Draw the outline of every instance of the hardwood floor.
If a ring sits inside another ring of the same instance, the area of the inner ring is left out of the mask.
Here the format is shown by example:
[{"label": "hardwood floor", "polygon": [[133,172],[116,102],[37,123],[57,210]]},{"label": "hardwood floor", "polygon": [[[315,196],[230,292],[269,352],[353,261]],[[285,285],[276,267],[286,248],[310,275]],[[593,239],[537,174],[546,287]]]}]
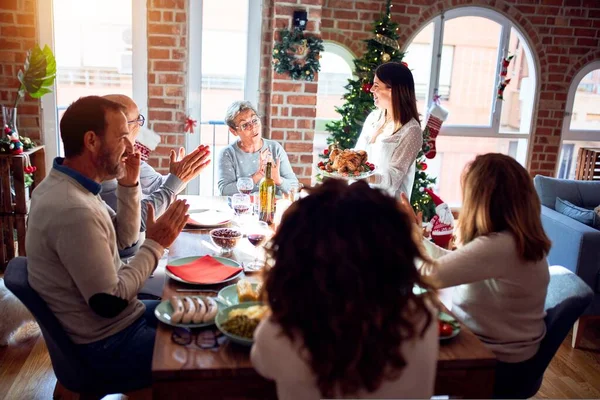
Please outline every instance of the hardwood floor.
[{"label": "hardwood floor", "polygon": [[[600,320],[592,320],[585,331],[581,349],[571,349],[571,333],[564,341],[547,370],[542,387],[535,397],[540,399],[553,398],[600,398]],[[17,341],[6,347],[0,347],[0,400],[41,400],[52,399],[54,388],[56,381],[43,338],[39,335],[24,341]],[[123,396],[115,395],[105,397],[105,400],[117,400],[127,398]]]}]

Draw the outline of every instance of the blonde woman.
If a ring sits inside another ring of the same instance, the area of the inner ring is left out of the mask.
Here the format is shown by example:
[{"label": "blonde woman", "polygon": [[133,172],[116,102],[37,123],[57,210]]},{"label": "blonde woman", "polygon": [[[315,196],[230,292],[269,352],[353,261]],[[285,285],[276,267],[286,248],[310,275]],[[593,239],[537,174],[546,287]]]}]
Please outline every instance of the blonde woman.
[{"label": "blonde woman", "polygon": [[[437,260],[438,268],[429,268],[440,287],[454,287],[452,311],[495,353],[499,361],[510,363],[522,362],[534,356],[545,333],[544,306],[549,278],[548,264],[546,258],[551,244],[544,232],[540,218],[541,205],[528,172],[516,161],[508,156],[500,154],[479,155],[463,172],[463,205],[459,220],[459,233],[463,246],[455,251],[445,250],[426,240],[422,241],[431,257]],[[407,200],[403,198],[402,205],[407,212],[413,213]]]}]

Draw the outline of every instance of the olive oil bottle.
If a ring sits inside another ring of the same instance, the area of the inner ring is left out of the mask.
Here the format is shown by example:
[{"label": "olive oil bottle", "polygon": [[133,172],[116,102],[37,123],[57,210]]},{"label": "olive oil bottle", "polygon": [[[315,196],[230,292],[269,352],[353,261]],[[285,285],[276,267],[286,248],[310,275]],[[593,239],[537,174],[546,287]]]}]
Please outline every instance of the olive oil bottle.
[{"label": "olive oil bottle", "polygon": [[270,225],[274,222],[275,203],[275,199],[276,185],[271,177],[272,163],[268,162],[266,166],[266,173],[259,185],[259,220],[265,222]]}]

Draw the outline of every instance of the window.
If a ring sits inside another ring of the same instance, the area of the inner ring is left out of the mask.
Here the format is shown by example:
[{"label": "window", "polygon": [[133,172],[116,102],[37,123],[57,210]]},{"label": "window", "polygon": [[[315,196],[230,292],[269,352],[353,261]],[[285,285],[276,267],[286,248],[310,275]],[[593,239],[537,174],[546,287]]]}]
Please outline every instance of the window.
[{"label": "window", "polygon": [[347,85],[349,79],[353,79],[354,57],[350,52],[343,47],[337,44],[329,42],[324,42],[324,51],[321,52],[320,67],[317,94],[316,117],[316,124],[313,149],[313,158],[317,159],[318,155],[326,148],[327,144],[326,140],[329,134],[325,129],[327,123],[340,117],[335,108],[344,104],[343,96],[348,92],[344,87]]},{"label": "window", "polygon": [[575,76],[568,94],[562,137],[562,145],[559,165],[557,171],[557,177],[567,179],[575,179],[576,163],[579,149],[583,147],[600,148],[600,62],[597,61],[586,66]]},{"label": "window", "polygon": [[[472,7],[465,7],[446,12],[443,16],[436,17],[419,32],[407,47],[405,59],[414,74],[419,111],[425,124],[426,113],[433,103],[434,96],[439,96],[440,104],[450,112],[436,141],[437,155],[434,159],[426,161],[428,165],[427,173],[438,178],[435,189],[446,202],[455,207],[461,205],[460,175],[465,166],[479,154],[498,152],[510,155],[524,165],[526,160],[534,97],[535,71],[529,46],[520,33],[505,17],[491,10]],[[504,92],[504,101],[496,99],[501,60],[508,54],[514,55],[507,71],[507,78],[511,79]]]},{"label": "window", "polygon": [[[147,96],[146,43],[146,9],[144,0],[90,0],[85,2],[74,0],[40,0],[38,10],[40,25],[40,37],[43,43],[49,45],[54,51],[57,63],[55,95],[42,97],[42,107],[46,109],[56,109],[56,114],[44,113],[45,142],[48,153],[47,162],[52,162],[52,158],[63,153],[58,128],[59,121],[67,107],[74,101],[83,96],[118,93],[133,97],[143,111]],[[134,22],[138,28],[139,32],[134,32]],[[132,56],[135,51],[137,60]],[[139,79],[134,81],[136,73]],[[46,17],[52,15],[52,19]]]},{"label": "window", "polygon": [[[217,171],[221,150],[235,139],[224,122],[227,107],[233,102],[239,100],[247,100],[260,110],[257,104],[260,54],[261,2],[250,0],[231,0],[227,1],[212,1],[190,2],[189,15],[189,55],[190,63],[188,67],[188,114],[198,121],[199,134],[186,136],[186,148],[193,149],[200,143],[211,146],[211,165],[199,177],[188,184],[187,194],[213,195],[217,193]],[[223,23],[223,15],[227,15],[227,24]]]}]

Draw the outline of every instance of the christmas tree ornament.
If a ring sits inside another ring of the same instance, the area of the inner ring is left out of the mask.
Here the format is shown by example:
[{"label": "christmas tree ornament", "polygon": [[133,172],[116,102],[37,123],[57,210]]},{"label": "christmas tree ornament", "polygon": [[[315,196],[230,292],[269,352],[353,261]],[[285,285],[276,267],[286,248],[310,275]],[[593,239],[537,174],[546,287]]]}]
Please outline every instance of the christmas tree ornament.
[{"label": "christmas tree ornament", "polygon": [[191,116],[187,116],[186,118],[184,130],[186,132],[192,134],[194,133],[194,126],[195,128],[197,124],[197,120],[191,118]]},{"label": "christmas tree ornament", "polygon": [[424,140],[423,149],[426,158],[433,159],[437,154],[435,142],[443,123],[448,118],[448,111],[440,105],[439,96],[435,96],[433,103],[428,112],[428,116],[425,130],[427,130],[428,135],[428,139]]},{"label": "christmas tree ornament", "polygon": [[372,86],[372,84],[370,83],[364,83],[361,88],[364,91],[362,92],[370,93]]},{"label": "christmas tree ornament", "polygon": [[515,55],[511,55],[504,58],[501,62],[501,68],[500,72],[498,85],[497,90],[497,99],[504,100],[503,96],[506,86],[510,83],[511,79],[506,79],[508,72],[508,67],[514,56]]},{"label": "christmas tree ornament", "polygon": [[439,247],[447,248],[452,238],[454,230],[454,218],[448,204],[446,203],[430,189],[425,189],[425,191],[432,199],[435,205],[435,214],[426,227],[426,231],[431,234],[432,239]]},{"label": "christmas tree ornament", "polygon": [[391,57],[388,53],[384,53],[382,56],[382,61],[387,62],[391,59]]}]

